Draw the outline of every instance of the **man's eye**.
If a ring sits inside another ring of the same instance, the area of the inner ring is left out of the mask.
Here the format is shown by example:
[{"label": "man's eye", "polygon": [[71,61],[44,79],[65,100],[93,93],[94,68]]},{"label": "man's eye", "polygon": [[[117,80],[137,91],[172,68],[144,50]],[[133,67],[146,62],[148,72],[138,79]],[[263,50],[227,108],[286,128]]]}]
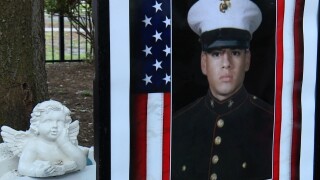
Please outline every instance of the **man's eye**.
[{"label": "man's eye", "polygon": [[240,56],[241,55],[241,51],[237,50],[233,50],[235,51],[232,51],[232,55],[236,56]]},{"label": "man's eye", "polygon": [[216,57],[217,57],[221,55],[221,52],[217,51],[213,51],[212,53],[211,51],[211,56]]}]

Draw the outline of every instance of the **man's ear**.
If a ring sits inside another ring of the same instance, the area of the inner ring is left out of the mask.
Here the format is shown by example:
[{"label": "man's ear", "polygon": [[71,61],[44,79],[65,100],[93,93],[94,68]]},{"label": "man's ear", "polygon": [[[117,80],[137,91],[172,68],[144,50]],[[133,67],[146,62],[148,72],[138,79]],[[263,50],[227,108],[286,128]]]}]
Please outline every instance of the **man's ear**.
[{"label": "man's ear", "polygon": [[206,75],[207,75],[207,67],[206,69],[207,64],[206,66],[207,54],[204,52],[202,52],[201,55],[201,69],[203,74]]},{"label": "man's ear", "polygon": [[245,59],[245,71],[248,71],[250,69],[251,57],[251,53],[249,49],[244,50],[246,51],[245,54],[246,52],[245,56],[246,54]]}]

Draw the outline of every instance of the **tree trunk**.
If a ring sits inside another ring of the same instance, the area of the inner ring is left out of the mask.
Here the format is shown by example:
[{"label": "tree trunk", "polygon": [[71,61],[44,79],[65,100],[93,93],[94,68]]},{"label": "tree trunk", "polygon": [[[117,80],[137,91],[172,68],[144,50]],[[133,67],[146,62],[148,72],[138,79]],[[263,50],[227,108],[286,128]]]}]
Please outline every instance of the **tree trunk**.
[{"label": "tree trunk", "polygon": [[46,99],[48,95],[47,83],[47,78],[45,68],[45,50],[44,27],[44,4],[43,0],[1,0],[0,3],[0,125],[6,125],[19,130],[26,130],[29,126],[30,115],[34,106],[38,103]]}]

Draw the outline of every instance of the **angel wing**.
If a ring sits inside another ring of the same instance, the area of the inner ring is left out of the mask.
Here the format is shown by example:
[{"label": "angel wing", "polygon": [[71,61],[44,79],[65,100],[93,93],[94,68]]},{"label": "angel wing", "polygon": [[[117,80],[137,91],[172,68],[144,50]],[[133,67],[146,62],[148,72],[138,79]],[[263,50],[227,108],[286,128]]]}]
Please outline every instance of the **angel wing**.
[{"label": "angel wing", "polygon": [[76,120],[71,123],[70,124],[68,129],[68,133],[70,141],[75,145],[77,146],[78,144],[77,135],[78,137],[80,127],[79,126],[79,122],[80,121]]},{"label": "angel wing", "polygon": [[3,139],[4,142],[7,143],[8,146],[14,155],[20,156],[23,149],[27,143],[33,136],[31,133],[23,131],[18,131],[14,129],[7,126],[2,126],[1,129],[1,135]]}]

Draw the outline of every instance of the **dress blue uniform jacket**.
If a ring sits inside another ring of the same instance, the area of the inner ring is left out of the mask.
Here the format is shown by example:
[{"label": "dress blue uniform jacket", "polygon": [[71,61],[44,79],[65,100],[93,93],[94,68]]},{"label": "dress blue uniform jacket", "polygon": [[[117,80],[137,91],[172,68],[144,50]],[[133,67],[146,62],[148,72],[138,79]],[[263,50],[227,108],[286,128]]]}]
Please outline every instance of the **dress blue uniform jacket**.
[{"label": "dress blue uniform jacket", "polygon": [[269,179],[272,175],[272,150],[273,128],[273,107],[258,98],[247,93],[246,89],[243,86],[237,93],[228,99],[222,102],[215,99],[209,91],[207,95],[201,98],[179,111],[173,118],[172,131],[172,180],[252,180]]}]

